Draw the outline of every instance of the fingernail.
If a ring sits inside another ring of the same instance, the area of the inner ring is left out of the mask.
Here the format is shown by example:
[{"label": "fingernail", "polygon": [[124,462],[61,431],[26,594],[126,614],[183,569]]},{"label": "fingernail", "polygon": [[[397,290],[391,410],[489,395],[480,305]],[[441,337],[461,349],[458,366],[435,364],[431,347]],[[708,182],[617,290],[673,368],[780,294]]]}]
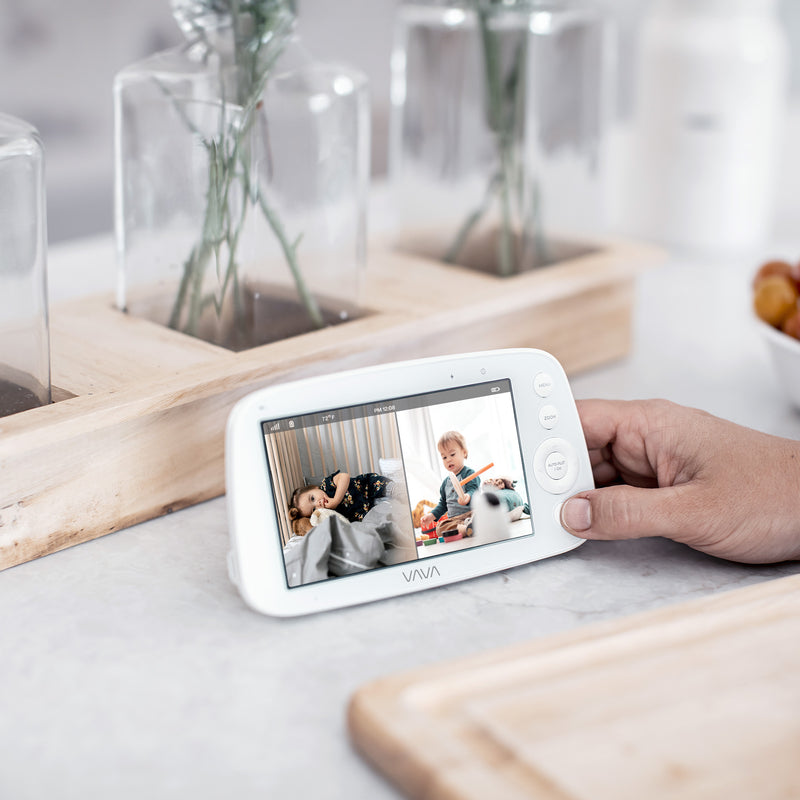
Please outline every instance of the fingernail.
[{"label": "fingernail", "polygon": [[564,503],[561,516],[564,526],[573,531],[578,532],[582,532],[588,530],[591,526],[591,506],[589,500],[582,498],[571,498]]}]

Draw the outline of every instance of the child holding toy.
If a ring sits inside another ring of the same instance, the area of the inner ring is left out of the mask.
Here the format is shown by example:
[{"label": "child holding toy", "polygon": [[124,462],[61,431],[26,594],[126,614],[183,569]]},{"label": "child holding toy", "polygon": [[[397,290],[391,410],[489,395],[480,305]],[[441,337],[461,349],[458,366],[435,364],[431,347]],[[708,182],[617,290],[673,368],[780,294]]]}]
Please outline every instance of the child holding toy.
[{"label": "child holding toy", "polygon": [[[450,474],[445,478],[440,487],[440,497],[438,505],[420,519],[423,528],[430,527],[436,520],[436,535],[441,536],[458,533],[465,537],[471,536],[473,532],[471,525],[472,512],[470,506],[472,496],[479,491],[480,478],[476,476],[464,484],[461,483],[476,472],[464,464],[468,454],[465,438],[459,431],[448,431],[440,437],[437,446],[445,468]],[[440,519],[447,512],[447,520]]]},{"label": "child holding toy", "polygon": [[301,518],[309,518],[315,509],[320,508],[334,509],[352,522],[362,520],[378,498],[384,497],[391,480],[377,473],[364,473],[351,478],[348,473],[338,470],[322,480],[319,486],[313,485],[304,486],[295,490],[290,501],[289,516],[292,521]]}]

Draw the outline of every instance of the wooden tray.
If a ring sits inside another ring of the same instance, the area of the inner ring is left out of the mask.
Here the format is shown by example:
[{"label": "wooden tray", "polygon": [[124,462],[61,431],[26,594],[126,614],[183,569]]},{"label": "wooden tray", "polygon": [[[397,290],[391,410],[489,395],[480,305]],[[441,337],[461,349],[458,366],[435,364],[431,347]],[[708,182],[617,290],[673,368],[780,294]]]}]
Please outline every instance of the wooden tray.
[{"label": "wooden tray", "polygon": [[639,615],[512,648],[387,678],[363,688],[354,696],[349,713],[350,734],[360,751],[412,798],[451,800],[536,798],[542,800],[693,800],[737,797],[767,800],[800,796],[800,574],[675,607]]},{"label": "wooden tray", "polygon": [[230,408],[241,396],[268,383],[402,358],[514,346],[536,346],[556,354],[569,373],[625,355],[629,348],[635,274],[662,257],[656,249],[626,242],[605,241],[592,254],[507,280],[381,249],[370,253],[364,304],[372,312],[364,318],[237,354],[115,310],[110,297],[91,298],[55,306],[51,311],[51,357],[55,404],[0,419],[0,570],[221,494],[224,490],[223,452],[225,423]]}]

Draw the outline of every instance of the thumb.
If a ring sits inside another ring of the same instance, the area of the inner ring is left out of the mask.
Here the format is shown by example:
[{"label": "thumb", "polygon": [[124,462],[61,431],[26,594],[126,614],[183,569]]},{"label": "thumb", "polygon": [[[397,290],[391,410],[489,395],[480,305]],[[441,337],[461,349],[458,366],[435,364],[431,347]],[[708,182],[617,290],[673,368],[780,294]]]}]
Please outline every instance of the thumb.
[{"label": "thumb", "polygon": [[576,536],[586,539],[607,540],[638,538],[657,536],[673,538],[686,528],[688,504],[685,495],[685,487],[641,488],[624,485],[618,485],[578,493],[566,501],[561,510],[561,523],[565,529]]}]

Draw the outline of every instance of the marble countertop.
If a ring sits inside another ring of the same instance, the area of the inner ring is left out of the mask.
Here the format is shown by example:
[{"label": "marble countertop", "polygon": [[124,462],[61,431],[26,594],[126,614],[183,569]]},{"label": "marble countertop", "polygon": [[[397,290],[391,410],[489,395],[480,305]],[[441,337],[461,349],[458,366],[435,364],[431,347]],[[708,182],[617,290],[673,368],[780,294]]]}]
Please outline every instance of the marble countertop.
[{"label": "marble countertop", "polygon": [[[290,620],[265,618],[247,609],[226,576],[227,525],[222,497],[0,573],[0,624],[5,649],[0,664],[0,798],[210,798],[225,797],[394,798],[398,793],[352,751],[344,718],[350,696],[363,683],[387,674],[559,632],[598,621],[800,572],[800,564],[745,566],[713,559],[671,542],[654,539],[615,543],[587,543],[570,554],[446,587],[358,607]],[[576,397],[666,397],[766,431],[800,439],[800,415],[782,397],[766,351],[749,316],[749,278],[758,259],[708,260],[674,257],[638,280],[634,348],[626,360],[581,374],[572,381]],[[56,300],[80,289],[81,279],[68,270],[88,252],[103,253],[108,241],[58,247],[51,257],[51,289]],[[796,257],[799,251],[777,249],[771,254]]]}]

